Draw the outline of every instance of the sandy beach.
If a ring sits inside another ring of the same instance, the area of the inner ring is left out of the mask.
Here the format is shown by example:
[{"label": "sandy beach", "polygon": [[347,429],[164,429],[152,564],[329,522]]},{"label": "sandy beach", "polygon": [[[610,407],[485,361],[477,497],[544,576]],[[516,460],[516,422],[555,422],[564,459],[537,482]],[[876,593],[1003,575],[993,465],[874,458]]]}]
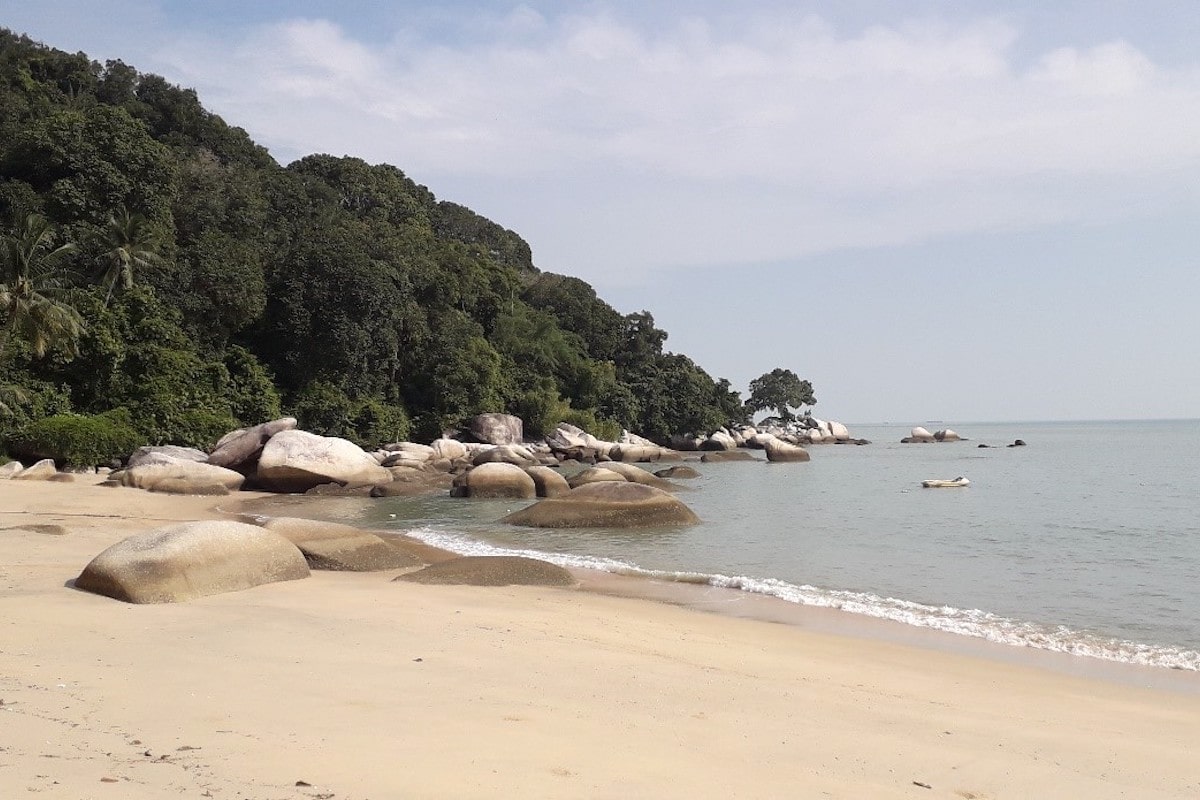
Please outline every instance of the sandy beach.
[{"label": "sandy beach", "polygon": [[183,497],[96,486],[91,476],[72,483],[0,482],[0,798],[242,798],[246,800],[541,797],[548,798],[1192,798],[1200,796],[1200,693],[1147,688],[954,652],[720,614],[575,588],[429,586],[392,582],[393,573],[330,573],[172,605],[132,605],[75,590],[68,584],[94,555],[132,533],[176,521],[220,516],[237,498]]}]

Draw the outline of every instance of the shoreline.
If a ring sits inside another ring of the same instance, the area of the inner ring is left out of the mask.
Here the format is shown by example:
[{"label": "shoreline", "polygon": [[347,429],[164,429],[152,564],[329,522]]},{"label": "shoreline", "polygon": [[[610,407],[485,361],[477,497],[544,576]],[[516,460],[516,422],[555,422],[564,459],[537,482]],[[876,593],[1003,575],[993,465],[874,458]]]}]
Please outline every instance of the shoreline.
[{"label": "shoreline", "polygon": [[[681,580],[649,574],[616,572],[571,564],[573,557],[563,564],[580,581],[579,589],[614,596],[658,602],[709,613],[768,622],[859,639],[882,641],[941,652],[975,656],[983,659],[1050,670],[1062,674],[1200,695],[1200,671],[1159,665],[1149,665],[985,638],[837,608],[796,602],[775,595],[685,579]],[[259,493],[242,502],[243,509],[226,513],[254,516],[309,516],[319,519],[336,519],[320,512],[332,498]],[[400,537],[423,554],[438,553],[447,558],[464,554],[436,545],[403,530],[366,526],[375,533]],[[513,552],[535,558],[553,558],[555,554],[484,545],[485,554],[499,555]],[[463,552],[478,555],[473,547]]]},{"label": "shoreline", "polygon": [[[391,583],[392,573],[330,573],[177,604],[138,607],[65,587],[92,555],[131,533],[175,520],[230,516],[230,497],[179,497],[78,483],[0,485],[0,723],[0,786],[53,798],[198,796],[260,798],[498,797],[777,796],[1000,798],[1011,797],[1173,798],[1200,794],[1194,767],[1194,729],[1200,706],[1196,695],[878,639],[866,628],[843,629],[851,614],[816,608],[802,625],[740,616],[747,607],[791,605],[747,595],[734,604],[705,586],[684,604],[620,595],[636,580],[603,574],[584,576],[582,589],[488,588]],[[17,523],[65,525],[65,535],[7,530]],[[737,613],[696,613],[721,604],[738,606]],[[643,595],[663,588],[639,579]]]},{"label": "shoreline", "polygon": [[798,604],[777,597],[717,586],[660,580],[642,576],[629,576],[584,569],[573,569],[585,590],[605,595],[663,603],[703,613],[773,623],[812,632],[871,642],[881,642],[940,653],[961,655],[1004,664],[1028,667],[1064,675],[1200,696],[1200,673],[1189,670],[1143,665],[998,642],[856,613],[839,609]]}]

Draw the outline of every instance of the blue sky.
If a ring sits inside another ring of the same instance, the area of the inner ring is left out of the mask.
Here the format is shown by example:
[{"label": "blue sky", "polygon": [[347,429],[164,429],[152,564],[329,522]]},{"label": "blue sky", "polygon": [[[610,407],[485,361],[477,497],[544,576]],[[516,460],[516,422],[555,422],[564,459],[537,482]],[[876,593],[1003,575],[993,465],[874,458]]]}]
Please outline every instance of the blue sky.
[{"label": "blue sky", "polygon": [[247,130],[283,163],[315,151],[394,164],[442,198],[461,202],[527,238],[539,268],[583,277],[622,312],[648,309],[671,335],[666,345],[739,386],[779,365],[814,383],[818,415],[850,422],[1198,417],[1200,409],[1200,3],[1163,0],[1011,3],[867,0],[665,4],[638,2],[341,2],[0,2],[0,24],[60,48],[123,61],[197,90],[206,106]]}]

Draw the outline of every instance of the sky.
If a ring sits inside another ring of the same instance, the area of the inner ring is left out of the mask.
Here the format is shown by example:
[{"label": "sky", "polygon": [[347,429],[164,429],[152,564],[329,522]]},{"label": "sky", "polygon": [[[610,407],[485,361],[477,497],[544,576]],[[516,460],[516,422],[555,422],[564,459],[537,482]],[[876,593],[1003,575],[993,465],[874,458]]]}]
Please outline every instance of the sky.
[{"label": "sky", "polygon": [[582,277],[623,314],[646,309],[670,335],[666,345],[742,390],[757,376],[783,366],[814,383],[818,418],[895,423],[1200,417],[1200,51],[1200,4],[1190,0],[1012,0],[810,0],[543,2],[229,2],[0,0],[0,25],[61,49],[117,60],[197,91],[205,107],[246,130],[283,165],[311,152],[350,155],[397,166],[440,198],[465,205],[527,239],[539,269]]}]

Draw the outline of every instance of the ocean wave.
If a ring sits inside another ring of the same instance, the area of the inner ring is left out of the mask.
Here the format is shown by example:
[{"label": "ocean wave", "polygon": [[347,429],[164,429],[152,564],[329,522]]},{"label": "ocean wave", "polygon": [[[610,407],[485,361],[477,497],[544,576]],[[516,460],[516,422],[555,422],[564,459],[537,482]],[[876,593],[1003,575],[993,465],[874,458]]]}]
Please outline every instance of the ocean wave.
[{"label": "ocean wave", "polygon": [[540,559],[565,567],[585,569],[742,591],[769,596],[800,605],[828,608],[1013,646],[1027,647],[1142,666],[1200,671],[1200,651],[1135,642],[1072,629],[1064,626],[1050,626],[1006,618],[981,610],[929,605],[867,593],[825,589],[808,585],[798,585],[777,579],[695,572],[652,570],[616,559],[495,546],[459,533],[421,527],[406,531],[407,535],[434,546],[465,556],[517,555]]}]

